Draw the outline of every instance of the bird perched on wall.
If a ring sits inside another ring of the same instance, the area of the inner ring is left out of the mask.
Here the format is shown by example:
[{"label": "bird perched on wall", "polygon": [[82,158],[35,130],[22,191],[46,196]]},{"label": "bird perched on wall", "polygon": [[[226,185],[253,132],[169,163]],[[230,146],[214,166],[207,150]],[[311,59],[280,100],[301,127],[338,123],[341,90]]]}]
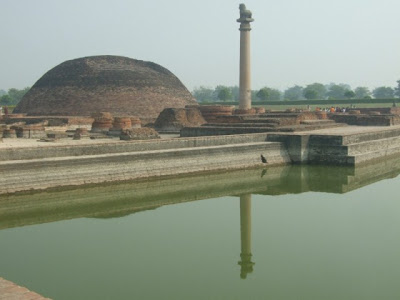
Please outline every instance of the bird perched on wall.
[{"label": "bird perched on wall", "polygon": [[262,163],[267,163],[267,159],[261,154],[261,159]]}]

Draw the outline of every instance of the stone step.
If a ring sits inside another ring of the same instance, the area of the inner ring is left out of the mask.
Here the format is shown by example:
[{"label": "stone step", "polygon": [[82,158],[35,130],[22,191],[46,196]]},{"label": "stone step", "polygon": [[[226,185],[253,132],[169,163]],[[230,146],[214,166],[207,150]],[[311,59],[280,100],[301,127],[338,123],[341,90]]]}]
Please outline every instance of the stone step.
[{"label": "stone step", "polygon": [[201,126],[206,127],[266,127],[270,128],[278,126],[278,124],[276,123],[208,123]]},{"label": "stone step", "polygon": [[33,189],[45,189],[50,187],[76,185],[102,182],[127,180],[210,171],[238,169],[265,165],[261,162],[260,153],[268,158],[268,165],[289,163],[290,159],[283,144],[275,142],[256,142],[238,144],[201,147],[194,147],[179,149],[158,150],[141,152],[119,153],[96,155],[61,157],[19,161],[10,161],[0,162],[0,168],[2,172],[0,179],[0,194]]},{"label": "stone step", "polygon": [[266,141],[266,134],[252,134],[250,135],[211,136],[203,137],[175,138],[171,139],[162,139],[142,141],[110,141],[106,143],[100,143],[94,144],[89,142],[77,145],[59,145],[55,144],[47,147],[11,148],[0,149],[0,161],[15,160],[38,159],[42,158],[89,155],[94,155],[114,153],[120,153],[142,151],[147,151],[169,149],[176,149],[192,147],[200,147],[224,145]]},{"label": "stone step", "polygon": [[354,156],[340,155],[336,155],[323,154],[319,155],[313,155],[310,159],[311,163],[316,164],[341,165],[348,165],[352,166],[356,163],[355,162]]},{"label": "stone step", "polygon": [[290,125],[271,127],[265,127],[257,126],[249,127],[235,126],[231,124],[224,126],[219,126],[216,124],[209,124],[208,126],[194,127],[186,127],[181,130],[181,137],[198,136],[228,135],[244,134],[268,132],[291,132],[315,130],[328,128],[348,126],[346,124],[336,123],[322,123],[324,124],[308,125]]},{"label": "stone step", "polygon": [[[147,159],[153,156],[158,155],[166,156],[175,154],[178,155],[184,155],[194,153],[200,153],[209,151],[230,150],[234,149],[235,151],[239,149],[243,150],[248,148],[259,147],[280,147],[281,143],[277,142],[261,142],[250,142],[237,144],[219,145],[196,147],[189,147],[177,149],[167,149],[146,151],[115,153],[92,155],[70,156],[45,158],[13,161],[4,161],[0,162],[1,171],[10,168],[27,166],[36,167],[46,164],[56,166],[57,164],[72,161],[77,164],[82,163],[80,164],[96,161],[102,161],[103,159],[119,161],[119,160],[132,159]],[[3,175],[7,177],[7,174]]]},{"label": "stone step", "polygon": [[247,117],[243,117],[242,122],[251,123],[267,123],[280,124],[280,119],[272,118],[259,118]]},{"label": "stone step", "polygon": [[351,155],[345,155],[338,153],[323,153],[319,154],[315,153],[310,153],[309,160],[313,163],[329,164],[346,165],[354,165],[358,164],[363,163],[377,159],[385,159],[400,153],[400,145],[397,146],[385,148],[373,151],[363,152]]},{"label": "stone step", "polygon": [[359,133],[355,134],[341,135],[318,135],[312,134],[310,137],[310,144],[318,145],[322,145],[337,146],[344,145],[355,144],[363,142],[376,140],[400,136],[400,129],[398,126],[397,128],[378,131],[374,132],[374,131]]},{"label": "stone step", "polygon": [[309,150],[309,156],[311,160],[316,156],[321,155],[344,156],[350,156],[387,149],[398,147],[400,147],[400,136],[382,139],[367,141],[353,144],[337,146],[338,145],[319,145],[311,144]]},{"label": "stone step", "polygon": [[275,113],[270,113],[257,115],[258,118],[295,118],[299,117],[302,113],[301,112],[297,113],[290,113],[284,112],[278,113],[280,112],[273,112]]},{"label": "stone step", "polygon": [[353,156],[349,156],[349,157],[353,157],[355,165],[356,164],[365,163],[365,162],[377,159],[384,159],[392,156],[397,155],[400,153],[400,146],[396,147],[393,147],[379,150],[375,151],[357,154]]},{"label": "stone step", "polygon": [[196,137],[229,135],[259,133],[274,132],[278,130],[274,129],[275,128],[261,127],[228,127],[206,126],[200,127],[186,127],[181,130],[181,137]]},{"label": "stone step", "polygon": [[309,156],[309,160],[314,161],[312,160],[317,159],[318,156],[347,156],[348,154],[348,147],[346,146],[340,146],[332,145],[334,146],[326,145],[314,145],[314,144],[309,146],[309,150],[308,154]]},{"label": "stone step", "polygon": [[319,120],[304,120],[300,122],[300,124],[311,125],[315,125],[322,124],[320,125],[331,124],[336,124],[335,121],[328,119],[323,119]]},{"label": "stone step", "polygon": [[394,137],[387,138],[381,139],[368,141],[352,144],[347,145],[348,149],[348,155],[355,155],[382,150],[393,148],[400,147],[400,136],[396,136]]}]

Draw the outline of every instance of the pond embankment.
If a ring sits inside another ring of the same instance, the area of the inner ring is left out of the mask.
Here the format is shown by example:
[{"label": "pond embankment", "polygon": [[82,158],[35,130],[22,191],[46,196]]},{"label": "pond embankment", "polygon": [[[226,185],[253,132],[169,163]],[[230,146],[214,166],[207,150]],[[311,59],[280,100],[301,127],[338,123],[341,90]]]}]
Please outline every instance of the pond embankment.
[{"label": "pond embankment", "polygon": [[[33,141],[31,145],[15,146],[6,143],[0,144],[0,194],[4,194],[30,190],[40,190],[62,186],[69,186],[117,181],[124,181],[147,178],[204,172],[261,167],[283,164],[296,163],[330,164],[341,165],[353,165],[400,154],[400,126],[380,127],[345,126],[341,127],[295,133],[265,133],[185,138],[176,138],[145,141],[121,141],[117,140],[103,141],[84,140],[77,142],[46,143]],[[266,164],[261,161],[261,154],[268,159]]]},{"label": "pond embankment", "polygon": [[37,190],[60,186],[80,185],[84,184],[117,181],[211,171],[248,168],[263,165],[260,158],[261,154],[267,157],[270,165],[290,163],[290,159],[282,143],[266,141],[266,134],[257,134],[255,135],[244,135],[194,138],[178,138],[152,141],[110,142],[91,144],[89,139],[86,143],[71,145],[53,145],[38,147],[8,148],[0,149],[0,178],[1,194],[10,193],[32,189]]}]

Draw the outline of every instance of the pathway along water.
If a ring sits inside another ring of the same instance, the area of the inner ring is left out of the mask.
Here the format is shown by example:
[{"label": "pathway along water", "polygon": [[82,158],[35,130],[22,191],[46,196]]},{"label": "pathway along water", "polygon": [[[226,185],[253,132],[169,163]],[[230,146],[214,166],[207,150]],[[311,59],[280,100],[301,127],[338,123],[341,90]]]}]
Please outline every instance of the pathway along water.
[{"label": "pathway along water", "polygon": [[178,178],[165,179],[161,181],[107,185],[8,196],[0,198],[0,276],[54,299],[236,299],[254,298],[259,299],[397,299],[400,295],[397,279],[400,274],[400,240],[398,236],[400,205],[397,194],[400,169],[400,158],[359,167],[289,166]]}]

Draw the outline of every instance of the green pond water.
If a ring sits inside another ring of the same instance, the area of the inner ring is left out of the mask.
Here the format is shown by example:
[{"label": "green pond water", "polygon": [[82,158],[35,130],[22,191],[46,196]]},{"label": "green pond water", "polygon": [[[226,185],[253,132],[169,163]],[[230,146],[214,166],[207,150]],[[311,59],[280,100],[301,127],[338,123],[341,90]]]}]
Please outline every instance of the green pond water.
[{"label": "green pond water", "polygon": [[400,158],[355,168],[316,166],[289,166],[172,178],[155,181],[93,186],[74,189],[5,196],[0,196],[0,276],[53,299],[400,299],[400,205],[399,188]]}]

